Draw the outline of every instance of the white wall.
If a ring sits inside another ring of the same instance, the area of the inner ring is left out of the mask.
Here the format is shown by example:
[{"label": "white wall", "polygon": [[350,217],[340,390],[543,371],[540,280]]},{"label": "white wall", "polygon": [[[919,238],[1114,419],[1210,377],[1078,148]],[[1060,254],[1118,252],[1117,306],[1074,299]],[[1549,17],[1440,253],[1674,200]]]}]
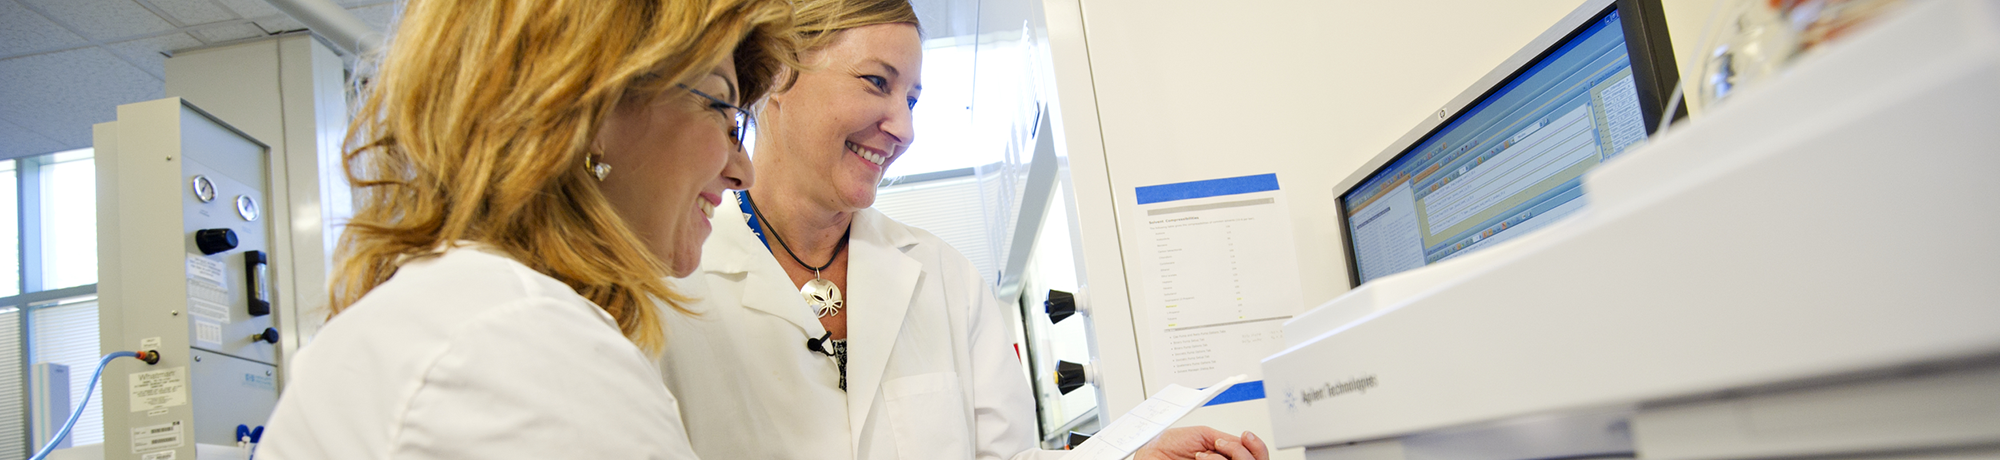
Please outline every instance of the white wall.
[{"label": "white wall", "polygon": [[[1085,299],[1092,311],[1108,416],[1121,414],[1164,385],[1163,378],[1140,380],[1139,345],[1143,332],[1133,330],[1131,300],[1139,281],[1124,274],[1138,266],[1137,229],[1119,227],[1135,206],[1134,187],[1276,172],[1289,204],[1299,256],[1296,272],[1302,286],[1303,310],[1347,291],[1347,272],[1340,245],[1333,186],[1580,4],[1577,0],[1440,0],[1428,2],[1252,0],[1223,3],[1195,0],[1046,0],[1059,104],[1057,139],[1071,160],[1086,269]],[[1269,432],[1262,400],[1207,408],[1189,419],[1227,430]],[[1674,40],[1697,33],[1711,0],[1666,0]]]}]

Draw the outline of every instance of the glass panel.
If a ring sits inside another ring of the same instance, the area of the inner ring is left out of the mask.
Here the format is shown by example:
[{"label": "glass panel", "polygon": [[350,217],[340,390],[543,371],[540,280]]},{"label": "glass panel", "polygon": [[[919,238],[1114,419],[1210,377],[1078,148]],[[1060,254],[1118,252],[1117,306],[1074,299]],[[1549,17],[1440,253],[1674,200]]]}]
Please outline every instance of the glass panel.
[{"label": "glass panel", "polygon": [[[1022,295],[1028,299],[1029,310],[1023,325],[1032,344],[1034,371],[1044,439],[1059,434],[1061,428],[1093,413],[1097,407],[1096,388],[1090,383],[1067,394],[1060,393],[1053,378],[1057,361],[1094,364],[1089,353],[1087,320],[1080,315],[1073,316],[1059,323],[1052,323],[1043,306],[1051,289],[1076,294],[1078,286],[1069,211],[1062,195],[1069,193],[1068,187],[1060,187],[1051,203],[1031,256],[1030,275]],[[1095,426],[1071,427],[1080,432],[1090,433],[1095,431]]]},{"label": "glass panel", "polygon": [[17,160],[0,161],[0,296],[12,296],[20,293],[20,271],[19,214]]},{"label": "glass panel", "polygon": [[54,162],[41,166],[43,182],[41,237],[42,241],[43,289],[50,290],[95,283],[97,279],[97,257],[94,159],[90,158],[91,150],[82,150],[52,154]]},{"label": "glass panel", "polygon": [[[33,342],[33,362],[54,362],[70,366],[72,411],[86,391],[96,390],[87,386],[102,354],[99,345],[97,298],[92,296],[60,301],[54,305],[31,308],[31,335]],[[103,442],[102,411],[86,409],[71,431],[72,445],[98,444]],[[93,393],[91,404],[98,404],[102,393]]]},{"label": "glass panel", "polygon": [[[1068,221],[1069,213],[1063,200],[1058,199],[1053,201],[1042,231],[1035,256],[1040,280],[1046,282],[1049,288],[1074,293],[1078,292],[1075,256],[1072,252],[1071,227]],[[1093,362],[1089,352],[1086,323],[1081,317],[1074,320],[1051,325],[1048,331],[1051,344],[1049,350],[1057,360],[1085,363]],[[1067,423],[1097,408],[1094,387],[1087,386],[1060,398],[1065,417],[1061,423]],[[1049,318],[1044,315],[1040,319],[1045,321]]]}]

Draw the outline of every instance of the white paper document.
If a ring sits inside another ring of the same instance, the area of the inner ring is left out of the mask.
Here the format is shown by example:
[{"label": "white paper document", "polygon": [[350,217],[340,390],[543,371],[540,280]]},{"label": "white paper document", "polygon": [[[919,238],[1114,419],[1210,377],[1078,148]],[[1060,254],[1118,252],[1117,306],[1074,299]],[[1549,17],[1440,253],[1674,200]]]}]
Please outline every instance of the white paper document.
[{"label": "white paper document", "polygon": [[1063,460],[1119,460],[1127,457],[1158,436],[1174,423],[1227,389],[1245,380],[1247,376],[1237,375],[1200,390],[1171,384],[1114,421],[1082,444],[1064,456]]},{"label": "white paper document", "polygon": [[1142,187],[1137,190],[1140,241],[1137,306],[1143,312],[1145,380],[1195,386],[1231,375],[1246,374],[1249,380],[1261,380],[1260,359],[1283,350],[1282,323],[1303,309],[1292,223],[1283,193],[1272,174]]}]

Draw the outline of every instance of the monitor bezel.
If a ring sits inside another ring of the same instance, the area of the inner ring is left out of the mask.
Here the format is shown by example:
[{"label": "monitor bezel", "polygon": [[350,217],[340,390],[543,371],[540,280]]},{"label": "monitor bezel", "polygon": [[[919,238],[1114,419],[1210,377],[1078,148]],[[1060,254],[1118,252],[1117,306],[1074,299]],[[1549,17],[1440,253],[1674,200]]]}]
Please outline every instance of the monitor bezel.
[{"label": "monitor bezel", "polygon": [[[1370,160],[1333,189],[1341,244],[1345,258],[1350,289],[1362,285],[1348,217],[1349,212],[1345,197],[1353,188],[1383,172],[1384,168],[1411,152],[1413,148],[1463,116],[1465,109],[1475,107],[1570,40],[1587,30],[1605,15],[1615,11],[1620,12],[1620,27],[1625,37],[1645,128],[1649,134],[1657,130],[1663,109],[1673,97],[1671,92],[1679,77],[1659,0],[1587,0],[1496,68]],[[1672,119],[1679,120],[1686,117],[1685,107],[1678,104]]]}]

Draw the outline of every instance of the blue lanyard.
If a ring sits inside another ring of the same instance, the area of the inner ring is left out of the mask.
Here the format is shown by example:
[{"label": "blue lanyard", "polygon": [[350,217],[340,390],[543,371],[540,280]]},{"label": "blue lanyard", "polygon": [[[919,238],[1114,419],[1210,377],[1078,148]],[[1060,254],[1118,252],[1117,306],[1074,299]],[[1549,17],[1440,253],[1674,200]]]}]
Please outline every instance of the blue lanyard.
[{"label": "blue lanyard", "polygon": [[748,191],[740,191],[735,194],[742,214],[746,217],[746,222],[751,231],[766,248],[768,252],[772,250],[769,245],[769,241],[764,237],[763,229],[754,209]]}]

